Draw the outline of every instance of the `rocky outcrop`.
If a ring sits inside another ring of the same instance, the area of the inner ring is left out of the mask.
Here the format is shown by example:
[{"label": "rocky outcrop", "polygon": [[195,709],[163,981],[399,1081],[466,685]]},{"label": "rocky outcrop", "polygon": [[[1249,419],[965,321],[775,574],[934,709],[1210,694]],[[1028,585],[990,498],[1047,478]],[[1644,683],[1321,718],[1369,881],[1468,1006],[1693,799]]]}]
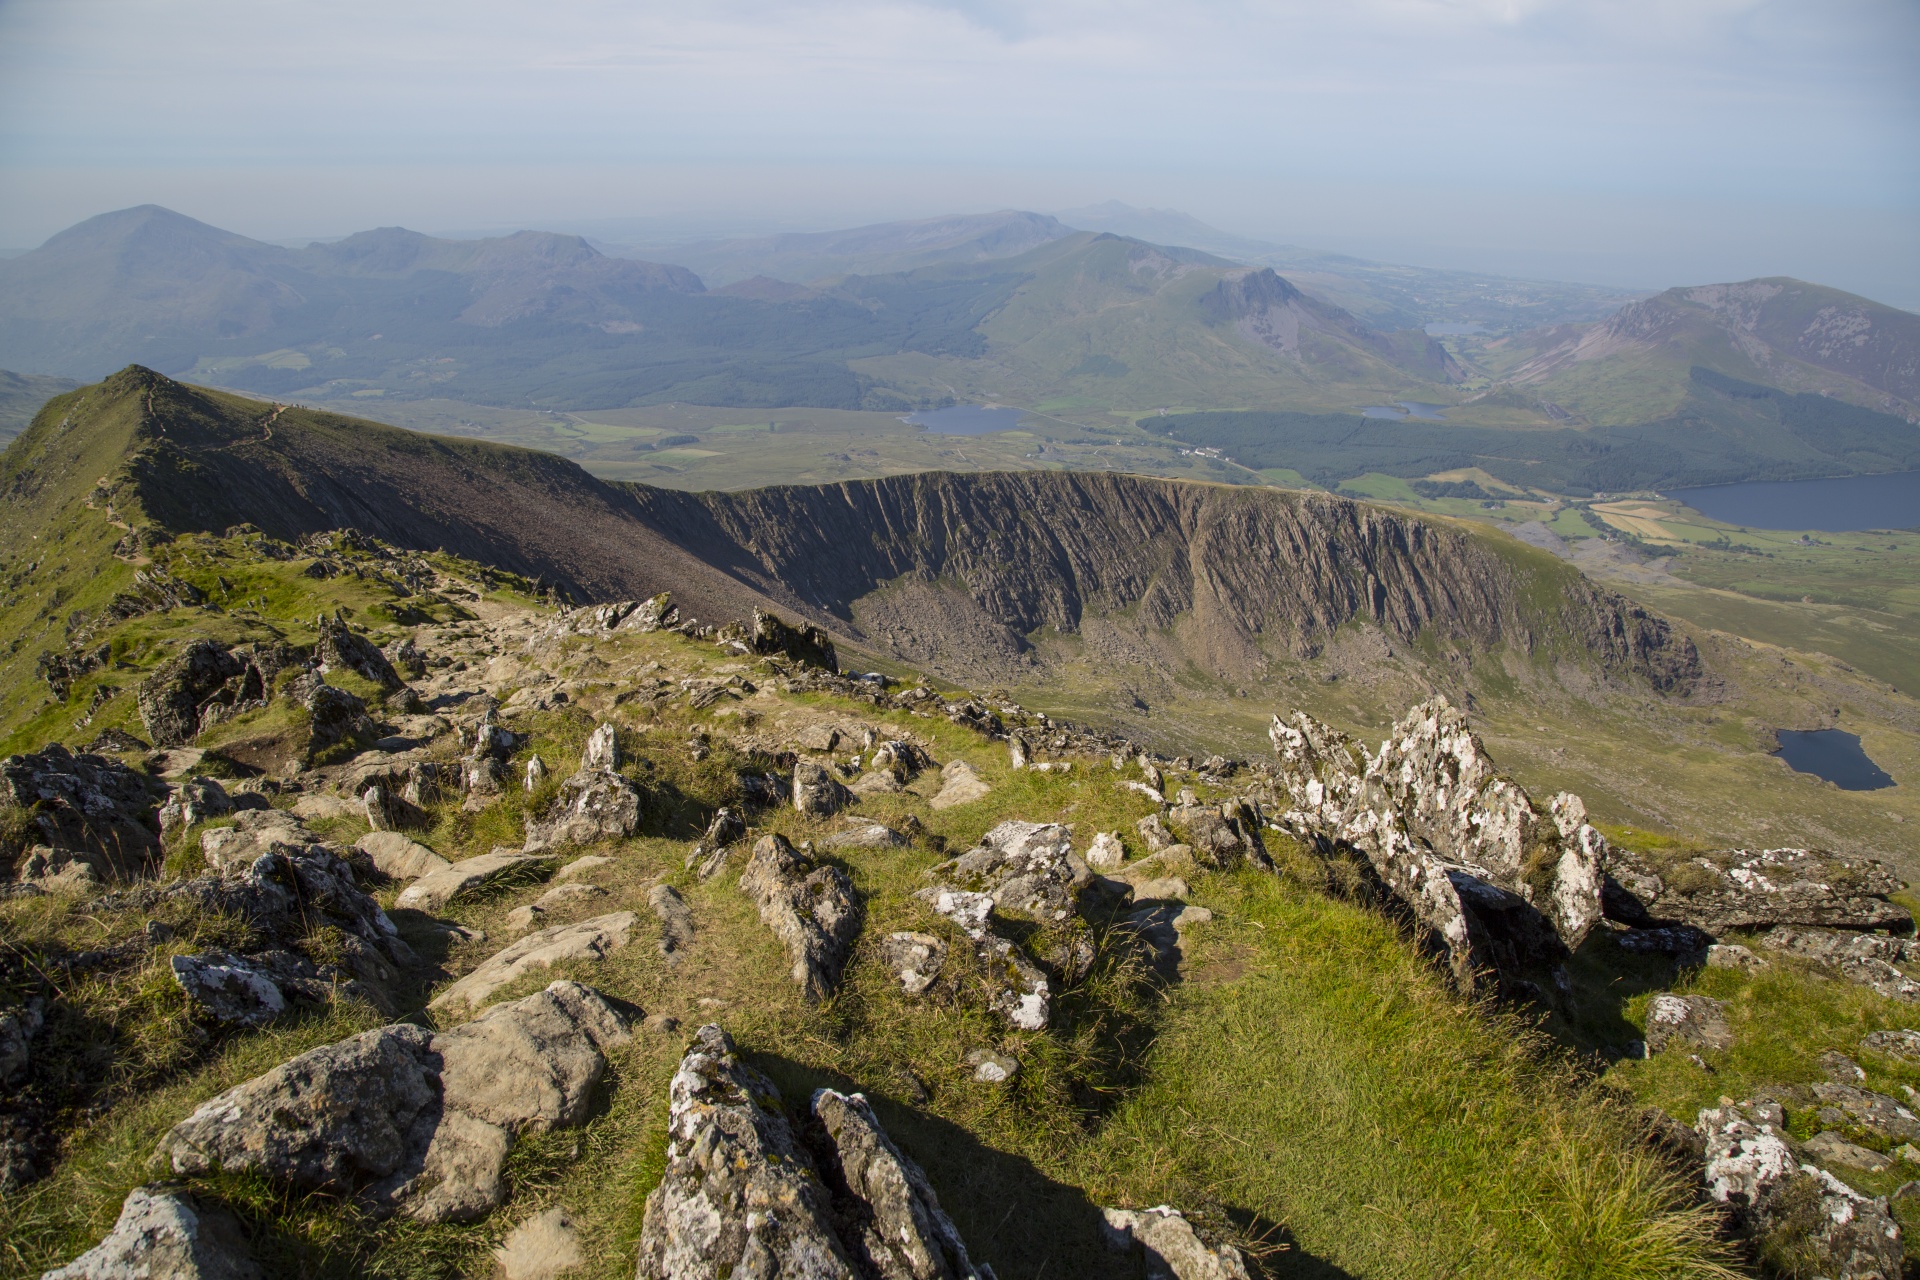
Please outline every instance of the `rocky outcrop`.
[{"label": "rocky outcrop", "polygon": [[1609,916],[1630,924],[1687,924],[1717,935],[1730,930],[1789,925],[1861,930],[1888,929],[1911,934],[1915,925],[1910,911],[1887,898],[1905,887],[1893,870],[1872,859],[1809,849],[1730,850],[1705,853],[1661,865],[1642,854],[1614,847],[1608,851],[1605,905]]},{"label": "rocky outcrop", "polygon": [[834,672],[839,670],[835,648],[831,639],[825,631],[811,624],[791,625],[770,611],[755,609],[747,642],[754,653],[762,655],[781,655],[796,662]]},{"label": "rocky outcrop", "polygon": [[375,1212],[403,1211],[422,1221],[469,1220],[483,1216],[504,1199],[503,1165],[517,1135],[579,1124],[584,1120],[595,1089],[606,1070],[606,1052],[631,1038],[627,1017],[591,988],[558,981],[544,991],[488,1010],[471,1021],[437,1035],[411,1023],[386,1026],[306,1053],[203,1104],[166,1134],[158,1149],[177,1174],[254,1171],[292,1189],[354,1196]]},{"label": "rocky outcrop", "polygon": [[40,1280],[263,1280],[264,1273],[251,1254],[239,1222],[225,1210],[202,1205],[180,1188],[146,1185],[129,1193],[113,1229],[101,1243],[63,1267],[45,1273]]},{"label": "rocky outcrop", "polygon": [[1738,1229],[1756,1244],[1779,1255],[1805,1259],[1809,1272],[1837,1280],[1892,1280],[1902,1274],[1903,1238],[1884,1197],[1865,1197],[1819,1167],[1801,1162],[1785,1132],[1784,1114],[1778,1104],[1749,1102],[1700,1111],[1697,1127],[1706,1144],[1705,1185],[1709,1198],[1727,1207]]},{"label": "rocky outcrop", "polygon": [[83,879],[130,878],[150,871],[160,849],[156,807],[165,794],[164,785],[107,757],[88,754],[75,755],[57,743],[37,752],[0,759],[0,810],[13,810],[25,818],[22,846],[0,850],[0,857],[18,857],[22,877],[41,879],[60,875],[73,866],[84,867]]},{"label": "rocky outcrop", "polygon": [[1232,868],[1246,861],[1270,870],[1271,865],[1260,836],[1258,815],[1245,800],[1232,800],[1222,804],[1183,804],[1170,809],[1165,817],[1184,837],[1198,859],[1209,866],[1220,869]]},{"label": "rocky outcrop", "polygon": [[1103,1209],[1105,1229],[1110,1247],[1120,1252],[1135,1251],[1143,1257],[1148,1280],[1252,1280],[1242,1253],[1230,1245],[1207,1245],[1180,1211],[1164,1205],[1145,1210]]},{"label": "rocky outcrop", "polygon": [[1818,929],[1779,927],[1766,932],[1760,941],[1768,950],[1807,957],[1846,979],[1867,987],[1887,998],[1920,1003],[1920,984],[1895,966],[1920,959],[1920,945],[1912,939],[1873,933],[1852,933]]},{"label": "rocky outcrop", "polygon": [[321,671],[344,668],[352,671],[388,693],[398,691],[404,682],[386,655],[366,637],[353,631],[337,611],[332,617],[323,615],[316,619],[317,639],[313,654]]},{"label": "rocky outcrop", "polygon": [[1485,973],[1521,983],[1527,970],[1557,964],[1599,922],[1607,842],[1588,824],[1579,798],[1563,794],[1543,813],[1517,784],[1497,774],[1461,712],[1436,697],[1401,719],[1376,755],[1303,712],[1284,722],[1276,715],[1270,728],[1281,781],[1293,805],[1284,820],[1297,833],[1328,848],[1346,847],[1362,853],[1385,889],[1406,906],[1440,948],[1460,985],[1472,988]]},{"label": "rocky outcrop", "polygon": [[1647,1007],[1646,1045],[1649,1052],[1658,1052],[1670,1045],[1715,1050],[1729,1049],[1733,1043],[1733,1032],[1726,1019],[1726,1005],[1721,1001],[1698,995],[1679,996],[1664,994],[1654,996]]},{"label": "rocky outcrop", "polygon": [[837,986],[860,928],[860,913],[847,874],[832,865],[815,865],[804,857],[782,836],[773,833],[758,840],[739,884],[756,902],[762,919],[784,943],[792,964],[791,976],[811,1002],[826,998]]},{"label": "rocky outcrop", "polygon": [[852,800],[851,793],[824,767],[811,761],[803,760],[794,764],[792,802],[795,810],[803,814],[819,816],[830,816]]},{"label": "rocky outcrop", "polygon": [[692,1277],[776,1276],[799,1280],[992,1280],[990,1270],[974,1265],[921,1170],[890,1141],[862,1097],[822,1089],[813,1098],[805,1143],[780,1110],[780,1095],[770,1080],[742,1062],[733,1044],[718,1026],[703,1026],[670,1085],[669,1141],[666,1172],[646,1202],[635,1280],[687,1280]]},{"label": "rocky outcrop", "polygon": [[638,918],[633,912],[618,912],[575,923],[547,928],[521,938],[488,959],[433,998],[431,1008],[465,1011],[480,1007],[496,991],[535,969],[548,969],[557,964],[580,961],[596,961],[627,944]]},{"label": "rocky outcrop", "polygon": [[525,847],[530,851],[568,843],[577,845],[631,837],[639,830],[643,803],[640,787],[618,771],[622,758],[613,724],[602,724],[590,735],[580,768],[563,782],[550,810],[541,821],[528,823]]}]

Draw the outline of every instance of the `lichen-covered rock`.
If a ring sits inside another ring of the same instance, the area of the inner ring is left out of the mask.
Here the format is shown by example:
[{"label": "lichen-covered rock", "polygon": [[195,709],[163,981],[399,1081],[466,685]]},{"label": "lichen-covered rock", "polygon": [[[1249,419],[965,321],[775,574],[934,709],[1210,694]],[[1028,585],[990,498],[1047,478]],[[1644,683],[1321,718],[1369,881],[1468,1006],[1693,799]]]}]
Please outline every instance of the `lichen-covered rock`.
[{"label": "lichen-covered rock", "polygon": [[842,826],[821,841],[823,847],[836,850],[899,847],[908,843],[903,835],[882,824],[871,820],[854,818],[844,821]]},{"label": "lichen-covered rock", "polygon": [[46,848],[38,867],[22,867],[24,875],[54,876],[73,862],[88,866],[96,879],[125,878],[147,873],[160,852],[156,807],[166,792],[163,785],[111,758],[88,754],[75,755],[57,743],[37,752],[10,756],[0,761],[0,808],[24,811],[29,817],[27,839]]},{"label": "lichen-covered rock", "polygon": [[1606,842],[1587,822],[1577,797],[1559,795],[1544,814],[1518,785],[1497,774],[1463,716],[1441,697],[1413,708],[1375,755],[1303,712],[1269,727],[1281,778],[1294,808],[1285,816],[1295,832],[1333,848],[1353,848],[1363,854],[1386,889],[1401,900],[1444,951],[1457,982],[1471,988],[1487,970],[1521,982],[1520,970],[1553,964],[1581,942],[1600,918]]},{"label": "lichen-covered rock", "polygon": [[102,1242],[67,1265],[44,1273],[41,1280],[262,1280],[263,1272],[251,1254],[239,1222],[226,1211],[200,1204],[179,1188],[147,1185],[129,1192],[113,1229]]},{"label": "lichen-covered rock", "polygon": [[291,952],[275,951],[251,956],[240,956],[225,952],[173,957],[169,964],[174,979],[199,1014],[218,1023],[243,1026],[264,1026],[288,1010],[290,997],[324,1002],[331,993],[330,984],[321,979],[314,964]]},{"label": "lichen-covered rock", "polygon": [[363,700],[349,691],[313,678],[307,681],[301,697],[309,716],[310,738],[309,753],[313,754],[341,743],[371,740],[376,730]]},{"label": "lichen-covered rock", "polygon": [[525,847],[530,850],[547,848],[562,844],[587,844],[602,840],[630,838],[639,830],[643,798],[637,785],[623,775],[605,768],[583,768],[562,783],[560,792],[544,820],[528,824]]},{"label": "lichen-covered rock", "polygon": [[1231,868],[1246,860],[1264,868],[1271,866],[1260,836],[1257,816],[1245,802],[1236,800],[1222,805],[1197,804],[1177,806],[1168,812],[1166,819],[1180,832],[1201,861],[1216,868]]},{"label": "lichen-covered rock", "polygon": [[847,1252],[864,1273],[880,1280],[977,1280],[992,1273],[976,1266],[921,1168],[899,1150],[884,1131],[864,1096],[822,1088],[812,1096],[811,1109],[825,1136],[818,1144],[820,1172],[834,1198],[838,1230]]},{"label": "lichen-covered rock", "polygon": [[794,809],[800,813],[821,816],[831,815],[847,804],[852,798],[847,789],[839,783],[827,769],[814,762],[802,760],[794,766],[792,801]]},{"label": "lichen-covered rock", "polygon": [[1118,832],[1101,832],[1096,834],[1083,859],[1095,871],[1116,870],[1124,864],[1126,857],[1125,849]]},{"label": "lichen-covered rock", "polygon": [[833,1228],[831,1198],[779,1108],[779,1094],[770,1081],[740,1061],[731,1041],[718,1026],[703,1026],[669,1086],[669,1139],[664,1176],[646,1200],[635,1280],[717,1280],[728,1275],[778,1277],[782,1280],[860,1280]]},{"label": "lichen-covered rock", "polygon": [[158,1151],[179,1174],[254,1171],[296,1189],[356,1196],[375,1211],[403,1210],[422,1221],[471,1220],[502,1202],[504,1162],[516,1135],[580,1124],[606,1067],[605,1052],[631,1038],[627,1019],[594,990],[569,982],[555,982],[542,992],[488,1010],[475,1020],[437,1034],[409,1023],[382,1027],[301,1055],[203,1104],[164,1137]]},{"label": "lichen-covered rock", "polygon": [[842,870],[830,865],[814,866],[782,836],[775,834],[760,838],[739,884],[756,902],[761,918],[784,943],[792,963],[792,976],[811,1002],[826,998],[838,984],[860,926],[860,915],[850,882]]},{"label": "lichen-covered rock", "polygon": [[1071,831],[1061,824],[1008,820],[990,829],[973,849],[935,868],[934,873],[959,889],[991,894],[996,910],[1046,923],[1064,920],[1076,911],[1080,894],[1092,881],[1092,870],[1072,849]]},{"label": "lichen-covered rock", "polygon": [[332,617],[321,615],[316,621],[318,636],[314,651],[317,663],[323,668],[347,668],[389,693],[399,690],[404,683],[387,656],[367,638],[353,631],[337,611]]},{"label": "lichen-covered rock", "polygon": [[1165,1205],[1143,1210],[1103,1209],[1108,1245],[1117,1251],[1137,1250],[1144,1258],[1148,1280],[1252,1280],[1242,1253],[1229,1245],[1207,1245],[1179,1211]]},{"label": "lichen-covered rock", "polygon": [[1732,930],[1786,925],[1861,931],[1883,929],[1910,934],[1914,924],[1912,914],[1886,897],[1903,889],[1903,881],[1888,867],[1872,859],[1801,848],[1712,851],[1674,865],[1658,866],[1644,855],[1616,847],[1608,852],[1607,914],[1630,924],[1689,924],[1716,935]]},{"label": "lichen-covered rock", "polygon": [[[202,730],[201,707],[225,691],[230,681],[244,681],[248,668],[228,647],[208,638],[192,643],[149,675],[136,690],[136,702],[148,734],[157,748],[187,743]],[[251,695],[255,700],[264,697],[256,670]]]},{"label": "lichen-covered rock", "polygon": [[211,818],[225,815],[234,811],[234,803],[220,784],[212,778],[195,777],[175,787],[156,815],[163,834],[204,822]]},{"label": "lichen-covered rock", "polygon": [[1836,1127],[1854,1127],[1892,1141],[1920,1142],[1920,1117],[1892,1097],[1862,1088],[1853,1083],[1831,1080],[1815,1082],[1810,1088],[1821,1104],[1819,1115],[1821,1122]]},{"label": "lichen-covered rock", "polygon": [[615,726],[609,723],[601,723],[588,737],[581,761],[581,769],[586,770],[616,771],[623,762]]},{"label": "lichen-covered rock", "polygon": [[241,871],[280,844],[303,849],[316,842],[300,817],[285,810],[262,809],[242,811],[231,826],[214,828],[203,832],[200,838],[201,850],[209,865],[220,871]]},{"label": "lichen-covered rock", "polygon": [[1867,987],[1887,998],[1920,1003],[1920,983],[1906,976],[1895,964],[1920,959],[1920,947],[1913,940],[1878,934],[1785,926],[1772,929],[1761,938],[1762,945],[1769,950],[1805,957],[1826,966],[1847,979]]},{"label": "lichen-covered rock", "polygon": [[938,979],[947,959],[948,944],[936,935],[911,931],[890,933],[883,943],[883,954],[888,967],[907,995],[918,996],[928,991]]},{"label": "lichen-covered rock", "polygon": [[834,644],[825,631],[810,624],[791,625],[770,612],[756,609],[753,615],[750,645],[754,652],[764,655],[780,654],[798,662],[830,672],[839,671]]},{"label": "lichen-covered rock", "polygon": [[1800,1162],[1784,1133],[1784,1117],[1776,1104],[1735,1104],[1700,1111],[1697,1129],[1706,1141],[1705,1185],[1710,1198],[1728,1207],[1741,1232],[1776,1255],[1803,1259],[1808,1272],[1838,1280],[1894,1280],[1902,1274],[1903,1239],[1884,1198],[1860,1195],[1821,1168]]},{"label": "lichen-covered rock", "polygon": [[1920,1063],[1920,1032],[1912,1029],[1888,1029],[1873,1032],[1864,1037],[1861,1042],[1862,1047],[1871,1051]]},{"label": "lichen-covered rock", "polygon": [[537,968],[545,969],[564,962],[603,959],[608,953],[627,945],[638,917],[632,912],[618,912],[570,924],[551,927],[522,937],[488,959],[433,998],[431,1007],[457,1010],[478,1008],[497,990]]},{"label": "lichen-covered rock", "polygon": [[1716,1050],[1729,1049],[1733,1042],[1733,1032],[1726,1019],[1726,1006],[1723,1002],[1700,995],[1679,996],[1663,994],[1654,996],[1647,1006],[1646,1044],[1650,1053],[1658,1052],[1670,1044]]}]

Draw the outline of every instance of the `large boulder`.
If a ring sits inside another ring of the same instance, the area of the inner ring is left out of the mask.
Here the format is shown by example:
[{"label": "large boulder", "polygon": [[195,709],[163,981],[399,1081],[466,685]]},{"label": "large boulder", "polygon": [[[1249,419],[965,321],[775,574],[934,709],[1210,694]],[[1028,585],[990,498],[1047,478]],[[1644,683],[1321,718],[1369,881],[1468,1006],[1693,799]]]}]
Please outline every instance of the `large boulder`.
[{"label": "large boulder", "polygon": [[303,704],[308,714],[310,736],[309,755],[343,743],[371,741],[377,731],[363,700],[349,691],[326,683],[315,676],[304,676],[289,685],[288,692]]},{"label": "large boulder", "polygon": [[635,1280],[688,1280],[692,1277],[761,1276],[797,1280],[992,1280],[992,1271],[973,1262],[922,1170],[889,1139],[863,1096],[821,1089],[812,1096],[810,1121],[798,1134],[782,1112],[780,1095],[770,1080],[742,1062],[731,1040],[716,1026],[702,1026],[671,1083],[666,1173],[646,1202]]},{"label": "large boulder", "polygon": [[1902,1275],[1903,1237],[1884,1197],[1863,1196],[1817,1166],[1800,1162],[1784,1128],[1784,1116],[1777,1104],[1747,1103],[1702,1110],[1696,1127],[1706,1142],[1705,1185],[1709,1197],[1727,1208],[1737,1229],[1773,1256],[1804,1266],[1803,1274],[1824,1276],[1832,1280],[1893,1280]]},{"label": "large boulder", "polygon": [[200,1204],[183,1190],[166,1186],[144,1186],[129,1192],[113,1230],[99,1244],[67,1265],[44,1273],[41,1280],[262,1280],[264,1273],[252,1256],[239,1222],[224,1210]]},{"label": "large boulder", "polygon": [[[605,767],[584,767],[563,782],[559,794],[543,820],[528,823],[525,847],[531,850],[566,844],[590,844],[601,840],[630,838],[639,831],[643,798],[637,785],[623,775]],[[602,750],[602,758],[615,758],[611,744]]]},{"label": "large boulder", "polygon": [[833,642],[825,631],[810,624],[791,625],[772,613],[757,609],[753,613],[751,634],[748,643],[754,652],[763,655],[782,655],[795,661],[831,672],[838,672],[837,656]]},{"label": "large boulder", "polygon": [[795,810],[804,814],[826,816],[835,813],[852,799],[850,792],[836,780],[826,768],[814,762],[803,760],[796,763],[794,770],[792,800]]},{"label": "large boulder", "polygon": [[[201,707],[225,690],[229,681],[245,679],[247,667],[227,646],[205,638],[191,644],[148,676],[136,690],[136,702],[149,737],[157,748],[187,743],[201,731]],[[264,697],[264,690],[256,688],[251,691],[255,699]]]},{"label": "large boulder", "polygon": [[314,651],[316,660],[323,671],[330,668],[347,668],[389,693],[398,691],[404,682],[385,654],[366,637],[353,631],[338,611],[330,617],[323,615],[316,620],[318,636]]},{"label": "large boulder", "polygon": [[973,849],[935,868],[934,873],[956,888],[991,895],[998,911],[1048,924],[1065,920],[1077,910],[1080,895],[1093,881],[1093,872],[1072,848],[1072,832],[1062,824],[1007,820],[990,829]]},{"label": "large boulder", "polygon": [[786,948],[792,964],[791,976],[811,1002],[826,998],[838,984],[860,928],[860,913],[849,878],[837,866],[812,864],[781,835],[771,834],[758,840],[739,884],[757,904],[762,921],[778,936]]},{"label": "large boulder", "polygon": [[377,870],[392,879],[413,880],[450,868],[452,863],[425,846],[395,831],[371,831],[356,840],[356,848],[368,855]]},{"label": "large boulder", "polygon": [[37,752],[0,759],[0,809],[13,810],[25,817],[24,849],[0,849],[0,857],[28,852],[20,868],[24,878],[52,878],[75,864],[85,867],[91,879],[129,878],[148,872],[161,851],[156,807],[165,794],[165,786],[111,758],[88,754],[76,755],[57,743]]},{"label": "large boulder", "polygon": [[307,1052],[202,1104],[163,1138],[158,1152],[181,1175],[252,1171],[296,1190],[354,1196],[374,1212],[403,1211],[422,1221],[473,1220],[502,1202],[504,1163],[517,1135],[580,1124],[606,1068],[606,1052],[631,1038],[627,1018],[593,989],[558,981],[542,992],[488,1010],[472,1021],[438,1034],[408,1023],[386,1026]]},{"label": "large boulder", "polygon": [[478,1008],[497,990],[535,969],[546,969],[560,963],[597,960],[628,943],[637,918],[634,912],[617,912],[605,916],[540,930],[515,941],[436,996],[430,1003],[436,1009],[460,1010]]},{"label": "large boulder", "polygon": [[1556,965],[1599,922],[1607,842],[1588,822],[1579,798],[1562,794],[1543,812],[1517,784],[1499,775],[1461,713],[1440,697],[1412,709],[1375,754],[1303,712],[1269,726],[1280,778],[1293,807],[1285,819],[1296,833],[1332,852],[1347,848],[1361,853],[1386,891],[1403,902],[1442,952],[1461,987],[1472,988],[1488,973],[1520,983],[1526,971]]}]

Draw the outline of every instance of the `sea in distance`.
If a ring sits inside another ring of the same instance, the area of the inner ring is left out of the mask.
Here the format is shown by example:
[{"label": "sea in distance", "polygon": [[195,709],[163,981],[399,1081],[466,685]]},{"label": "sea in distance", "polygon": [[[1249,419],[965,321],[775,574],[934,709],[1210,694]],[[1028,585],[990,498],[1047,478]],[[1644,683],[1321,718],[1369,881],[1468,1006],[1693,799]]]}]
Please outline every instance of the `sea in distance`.
[{"label": "sea in distance", "polygon": [[1837,532],[1920,527],[1920,471],[1778,482],[1753,482],[1666,491],[1665,495],[1721,522],[1753,528]]}]

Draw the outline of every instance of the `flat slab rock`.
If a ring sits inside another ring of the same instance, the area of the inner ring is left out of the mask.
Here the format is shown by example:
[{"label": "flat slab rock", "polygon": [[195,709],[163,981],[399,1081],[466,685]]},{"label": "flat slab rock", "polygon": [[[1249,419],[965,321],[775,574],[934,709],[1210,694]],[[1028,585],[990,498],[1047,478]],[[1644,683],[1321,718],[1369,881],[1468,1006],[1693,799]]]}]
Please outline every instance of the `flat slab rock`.
[{"label": "flat slab rock", "polygon": [[1729,1049],[1733,1043],[1733,1032],[1726,1019],[1726,1007],[1723,1002],[1700,995],[1679,996],[1664,994],[1654,996],[1647,1007],[1646,1043],[1649,1053],[1658,1052],[1670,1045],[1719,1050]]},{"label": "flat slab rock", "polygon": [[531,933],[501,950],[433,998],[430,1004],[435,1009],[478,1008],[496,991],[533,970],[575,960],[597,960],[627,944],[638,918],[634,912],[623,911]]},{"label": "flat slab rock", "polygon": [[551,860],[541,856],[505,851],[496,852],[452,863],[444,869],[429,873],[401,892],[396,901],[396,907],[432,912],[440,909],[462,894],[470,892],[504,875],[530,864]]},{"label": "flat slab rock", "polygon": [[675,1280],[713,1276],[778,1276],[785,1280],[993,1280],[990,1268],[973,1263],[922,1170],[890,1141],[862,1095],[820,1089],[811,1098],[810,1147],[786,1120],[776,1086],[741,1060],[732,1042],[717,1025],[702,1026],[670,1085],[670,1123],[666,1173],[646,1202],[635,1280]]},{"label": "flat slab rock", "polygon": [[941,770],[943,786],[929,801],[930,808],[942,810],[978,800],[991,793],[992,788],[965,761],[953,760]]},{"label": "flat slab rock", "polygon": [[607,1065],[606,1053],[632,1036],[627,1016],[593,989],[563,980],[523,999],[493,1007],[467,1023],[436,1034],[414,1024],[389,1025],[310,1051],[211,1099],[170,1130],[157,1150],[178,1175],[256,1171],[289,1188],[355,1196],[374,1213],[402,1211],[422,1221],[476,1220],[502,1203],[504,1163],[517,1135],[581,1124]]},{"label": "flat slab rock", "polygon": [[179,1188],[146,1185],[128,1194],[114,1228],[100,1243],[65,1266],[44,1273],[41,1280],[264,1280],[264,1273],[251,1255],[238,1220],[224,1210],[203,1206]]},{"label": "flat slab rock", "polygon": [[761,837],[738,884],[756,903],[762,920],[784,944],[792,964],[791,974],[810,1002],[824,999],[839,983],[862,921],[849,878],[837,866],[813,864],[779,834]]},{"label": "flat slab rock", "polygon": [[374,831],[361,836],[356,842],[356,847],[369,855],[377,869],[383,874],[394,879],[417,879],[452,868],[453,863],[425,846],[396,831]]}]

